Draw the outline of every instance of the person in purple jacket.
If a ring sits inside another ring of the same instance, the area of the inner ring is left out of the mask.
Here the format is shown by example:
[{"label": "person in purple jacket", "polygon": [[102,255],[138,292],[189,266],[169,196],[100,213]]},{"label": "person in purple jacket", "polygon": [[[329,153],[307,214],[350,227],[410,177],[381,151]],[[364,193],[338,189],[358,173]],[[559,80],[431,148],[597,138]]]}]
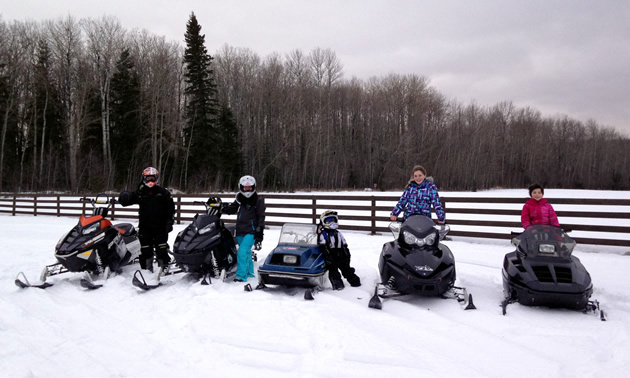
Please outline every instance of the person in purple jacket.
[{"label": "person in purple jacket", "polygon": [[557,216],[551,204],[548,203],[546,199],[543,198],[544,194],[544,188],[539,184],[533,184],[528,189],[531,198],[526,201],[521,213],[521,222],[524,229],[527,229],[529,226],[537,224],[560,226]]},{"label": "person in purple jacket", "polygon": [[403,193],[400,199],[390,214],[390,220],[396,221],[400,213],[404,211],[404,220],[410,216],[419,214],[431,218],[431,206],[433,206],[438,219],[438,224],[445,224],[445,213],[442,207],[437,188],[433,182],[427,179],[427,171],[423,166],[415,165],[412,171],[412,176]]}]

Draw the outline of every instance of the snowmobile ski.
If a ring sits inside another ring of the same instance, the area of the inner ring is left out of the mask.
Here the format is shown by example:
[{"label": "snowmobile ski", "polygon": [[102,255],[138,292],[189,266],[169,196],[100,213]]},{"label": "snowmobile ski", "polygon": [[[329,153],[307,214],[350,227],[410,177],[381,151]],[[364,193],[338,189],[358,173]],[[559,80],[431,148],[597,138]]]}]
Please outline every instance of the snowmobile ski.
[{"label": "snowmobile ski", "polygon": [[251,285],[251,284],[248,283],[244,285],[244,291],[249,292],[253,291],[253,289]]},{"label": "snowmobile ski", "polygon": [[53,286],[53,284],[43,281],[45,282],[37,283],[32,283],[28,280],[23,272],[19,272],[14,282],[17,286],[23,289],[26,288],[34,288],[45,289],[49,287]]},{"label": "snowmobile ski", "polygon": [[375,291],[374,294],[370,300],[368,306],[370,307],[368,308],[380,309],[378,310],[382,309],[382,303],[379,297],[378,292],[378,283],[375,287]]},{"label": "snowmobile ski", "polygon": [[454,286],[442,296],[443,298],[450,299],[455,299],[461,304],[465,304],[464,310],[471,310],[476,309],[476,306],[474,305],[472,295],[467,292],[466,288]]},{"label": "snowmobile ski", "polygon": [[81,278],[80,283],[81,287],[85,288],[89,290],[94,290],[103,287],[103,283],[95,283],[94,281],[89,274],[89,273],[86,272],[84,276],[84,277]]},{"label": "snowmobile ski", "polygon": [[133,285],[145,291],[147,291],[155,289],[163,285],[162,281],[155,284],[148,284],[145,279],[141,271],[140,270],[136,270],[133,277],[132,282]]},{"label": "snowmobile ski", "polygon": [[305,300],[313,300],[315,299],[315,295],[322,291],[323,289],[320,287],[319,286],[312,288],[308,288],[305,290],[304,297]]}]

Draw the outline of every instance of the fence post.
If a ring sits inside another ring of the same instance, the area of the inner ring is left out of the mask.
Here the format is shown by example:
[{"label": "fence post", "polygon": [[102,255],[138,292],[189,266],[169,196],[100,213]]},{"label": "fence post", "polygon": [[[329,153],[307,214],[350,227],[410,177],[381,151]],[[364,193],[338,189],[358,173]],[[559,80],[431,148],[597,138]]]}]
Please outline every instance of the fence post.
[{"label": "fence post", "polygon": [[116,203],[114,203],[116,202],[112,203],[111,212],[111,217],[110,217],[113,222],[115,219],[115,207]]},{"label": "fence post", "polygon": [[60,217],[61,213],[60,205],[61,206],[60,200],[60,196],[58,194],[57,199],[57,217]]},{"label": "fence post", "polygon": [[316,198],[313,198],[312,203],[312,222],[313,224],[317,224],[317,218],[316,205],[317,201]]},{"label": "fence post", "polygon": [[376,233],[376,200],[375,196],[372,196],[371,207],[371,235],[375,235]]},{"label": "fence post", "polygon": [[34,202],[33,208],[34,216],[37,216],[37,196],[35,195],[33,196]]},{"label": "fence post", "polygon": [[178,195],[177,200],[177,224],[181,224],[181,195]]},{"label": "fence post", "polygon": [[17,215],[16,214],[16,195],[14,195],[13,198],[12,215],[13,216]]}]

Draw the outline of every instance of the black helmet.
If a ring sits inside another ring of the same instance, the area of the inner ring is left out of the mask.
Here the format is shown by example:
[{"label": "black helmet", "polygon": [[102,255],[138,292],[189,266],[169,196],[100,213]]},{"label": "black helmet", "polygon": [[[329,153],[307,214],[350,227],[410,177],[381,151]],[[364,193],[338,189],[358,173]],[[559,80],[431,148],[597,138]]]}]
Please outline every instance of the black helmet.
[{"label": "black helmet", "polygon": [[[251,197],[256,191],[256,181],[254,177],[249,175],[248,175],[241,177],[239,181],[239,191],[241,194],[247,198]],[[251,187],[251,189],[249,189],[245,190],[245,187]]]}]

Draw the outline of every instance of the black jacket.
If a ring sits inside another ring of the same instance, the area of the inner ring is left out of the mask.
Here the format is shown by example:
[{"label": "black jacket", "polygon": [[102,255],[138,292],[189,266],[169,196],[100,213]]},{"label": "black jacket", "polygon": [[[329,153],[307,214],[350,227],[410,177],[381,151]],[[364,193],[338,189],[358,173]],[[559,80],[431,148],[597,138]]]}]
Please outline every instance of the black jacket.
[{"label": "black jacket", "polygon": [[249,198],[247,198],[240,193],[238,193],[234,202],[223,207],[223,213],[228,214],[237,214],[236,229],[236,236],[241,236],[251,234],[262,233],[265,226],[265,212],[266,208],[263,199],[258,197],[257,193],[255,193]]},{"label": "black jacket", "polygon": [[175,207],[172,195],[168,190],[158,185],[151,188],[141,183],[136,191],[130,193],[126,192],[121,193],[119,201],[123,206],[129,206],[135,204],[139,204],[139,227],[141,231],[148,231],[148,229],[159,231],[166,231],[167,227],[172,226],[174,222]]}]

